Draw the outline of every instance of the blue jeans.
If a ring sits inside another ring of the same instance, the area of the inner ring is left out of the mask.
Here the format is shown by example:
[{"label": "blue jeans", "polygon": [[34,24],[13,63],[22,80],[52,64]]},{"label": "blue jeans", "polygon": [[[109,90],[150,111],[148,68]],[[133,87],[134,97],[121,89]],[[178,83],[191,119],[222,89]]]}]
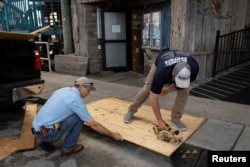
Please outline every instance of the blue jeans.
[{"label": "blue jeans", "polygon": [[35,134],[37,138],[38,138],[42,141],[40,142],[48,142],[52,143],[57,141],[63,136],[66,134],[62,148],[65,149],[69,150],[74,148],[76,144],[83,126],[83,122],[78,116],[74,114],[64,120],[65,121],[60,122],[60,130],[48,129],[48,137],[44,137],[40,134]]}]

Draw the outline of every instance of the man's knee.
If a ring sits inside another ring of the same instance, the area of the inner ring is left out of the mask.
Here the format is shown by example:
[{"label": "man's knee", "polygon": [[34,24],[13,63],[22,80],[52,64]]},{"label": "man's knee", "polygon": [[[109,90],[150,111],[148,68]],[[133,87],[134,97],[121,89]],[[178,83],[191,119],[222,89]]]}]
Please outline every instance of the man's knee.
[{"label": "man's knee", "polygon": [[73,124],[79,126],[83,126],[83,122],[80,118],[80,117],[75,114],[71,115],[71,116],[67,118],[67,122],[70,122],[68,123]]}]

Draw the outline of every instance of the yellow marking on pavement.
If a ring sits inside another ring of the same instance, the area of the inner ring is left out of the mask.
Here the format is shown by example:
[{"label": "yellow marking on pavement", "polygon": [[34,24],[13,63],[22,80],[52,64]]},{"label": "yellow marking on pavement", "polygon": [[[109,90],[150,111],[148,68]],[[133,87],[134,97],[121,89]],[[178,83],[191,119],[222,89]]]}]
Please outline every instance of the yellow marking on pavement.
[{"label": "yellow marking on pavement", "polygon": [[195,148],[192,153],[195,154],[199,153],[198,152]]},{"label": "yellow marking on pavement", "polygon": [[182,159],[186,159],[187,157],[186,153],[185,155],[184,153],[181,157]]}]

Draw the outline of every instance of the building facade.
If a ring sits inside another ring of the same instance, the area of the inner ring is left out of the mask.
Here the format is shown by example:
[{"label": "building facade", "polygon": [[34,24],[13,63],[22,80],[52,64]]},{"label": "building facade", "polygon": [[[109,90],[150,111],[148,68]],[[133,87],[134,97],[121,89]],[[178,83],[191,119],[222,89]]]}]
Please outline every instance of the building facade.
[{"label": "building facade", "polygon": [[201,67],[199,79],[204,79],[211,76],[211,67],[213,59],[213,52],[215,44],[216,31],[219,30],[223,34],[239,30],[250,26],[250,2],[246,0],[239,1],[235,0],[154,0],[151,1],[147,0],[72,0],[71,4],[74,47],[76,56],[88,57],[88,73],[98,73],[105,70],[120,71],[128,70],[140,73],[147,74],[151,64],[158,53],[165,49],[178,49],[189,53],[197,59]]}]

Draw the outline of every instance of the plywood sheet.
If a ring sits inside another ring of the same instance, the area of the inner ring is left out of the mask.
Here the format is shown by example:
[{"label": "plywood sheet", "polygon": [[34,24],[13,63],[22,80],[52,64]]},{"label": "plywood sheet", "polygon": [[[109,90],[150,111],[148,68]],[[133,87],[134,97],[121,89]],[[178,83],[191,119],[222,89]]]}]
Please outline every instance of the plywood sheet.
[{"label": "plywood sheet", "polygon": [[30,40],[35,38],[40,34],[32,34],[18,33],[10,32],[0,31],[0,41],[1,39],[8,40]]},{"label": "plywood sheet", "polygon": [[37,104],[28,104],[26,107],[25,117],[24,118],[23,122],[20,136],[19,141],[20,143],[18,147],[18,150],[23,150],[34,149],[35,145],[35,137],[32,133],[31,130],[32,126],[32,122],[36,114],[37,108]]},{"label": "plywood sheet", "polygon": [[35,136],[31,133],[32,121],[34,117],[36,114],[37,108],[37,104],[28,104],[26,107],[25,115],[24,118],[20,135],[21,136],[17,139],[7,137],[9,138],[6,138],[0,139],[0,160],[4,159],[6,157],[16,151],[20,151],[34,149],[35,145]]},{"label": "plywood sheet", "polygon": [[30,33],[31,34],[38,34],[36,35],[42,34],[42,33],[47,31],[50,30],[50,25],[46,26],[37,30]]},{"label": "plywood sheet", "polygon": [[[154,133],[153,127],[156,122],[154,114],[150,105],[142,105],[139,111],[134,116],[134,120],[130,124],[126,124],[123,122],[123,118],[127,111],[128,107],[131,103],[130,101],[123,100],[111,97],[103,99],[99,100],[90,103],[86,105],[89,111],[96,121],[100,122],[104,126],[111,130],[120,132],[124,140],[131,142],[138,145],[166,156],[170,156],[180,145],[199,128],[206,120],[205,118],[198,117],[186,114],[183,114],[182,120],[187,126],[187,130],[179,133],[178,137],[182,137],[182,142],[177,145],[175,145],[159,140]],[[165,109],[161,109],[162,116],[169,125],[176,129],[176,127],[169,121],[171,112]]]}]

